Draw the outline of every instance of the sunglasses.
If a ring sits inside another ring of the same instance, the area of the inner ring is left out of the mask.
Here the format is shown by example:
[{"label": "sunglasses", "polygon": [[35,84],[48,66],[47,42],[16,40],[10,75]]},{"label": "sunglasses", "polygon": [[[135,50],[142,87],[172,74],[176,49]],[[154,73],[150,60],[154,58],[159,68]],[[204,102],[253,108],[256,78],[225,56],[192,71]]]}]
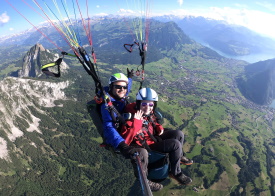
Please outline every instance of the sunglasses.
[{"label": "sunglasses", "polygon": [[142,106],[144,107],[148,105],[149,107],[153,107],[154,105],[154,103],[150,103],[142,102],[141,105]]},{"label": "sunglasses", "polygon": [[125,89],[128,89],[128,86],[116,85],[114,85],[114,88],[117,89],[123,89],[121,88]]}]

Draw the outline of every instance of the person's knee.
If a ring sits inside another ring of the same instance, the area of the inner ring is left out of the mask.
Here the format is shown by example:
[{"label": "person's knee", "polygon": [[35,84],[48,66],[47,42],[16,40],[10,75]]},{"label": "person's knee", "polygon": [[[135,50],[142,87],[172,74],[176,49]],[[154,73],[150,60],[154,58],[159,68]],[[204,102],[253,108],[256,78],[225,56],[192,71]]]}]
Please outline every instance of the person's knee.
[{"label": "person's knee", "polygon": [[180,139],[178,140],[183,142],[184,140],[184,133],[180,130],[176,130],[176,134],[178,139]]},{"label": "person's knee", "polygon": [[182,149],[182,143],[177,139],[170,139],[168,144],[167,142],[166,145],[170,150],[171,153],[173,150],[173,152],[178,150]]},{"label": "person's knee", "polygon": [[181,149],[182,148],[182,144],[181,141],[177,140],[174,140],[175,144],[174,144],[176,148],[180,148]]},{"label": "person's knee", "polygon": [[140,148],[138,153],[140,154],[140,157],[141,155],[144,159],[148,159],[148,155],[149,157],[148,152],[145,148]]},{"label": "person's knee", "polygon": [[147,162],[148,160],[148,155],[149,157],[148,152],[145,148],[135,148],[135,149],[139,156],[141,160]]}]

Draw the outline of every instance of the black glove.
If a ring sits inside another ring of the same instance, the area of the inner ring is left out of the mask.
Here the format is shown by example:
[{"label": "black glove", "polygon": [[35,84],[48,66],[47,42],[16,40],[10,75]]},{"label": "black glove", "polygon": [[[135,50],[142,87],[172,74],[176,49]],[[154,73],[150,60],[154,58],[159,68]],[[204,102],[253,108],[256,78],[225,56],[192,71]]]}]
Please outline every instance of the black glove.
[{"label": "black glove", "polygon": [[133,158],[133,156],[136,152],[135,148],[132,146],[127,145],[124,141],[122,142],[118,145],[118,147],[120,150],[120,151],[125,158],[128,159]]},{"label": "black glove", "polygon": [[133,69],[130,71],[127,67],[127,76],[128,78],[132,78],[134,75],[134,69]]}]

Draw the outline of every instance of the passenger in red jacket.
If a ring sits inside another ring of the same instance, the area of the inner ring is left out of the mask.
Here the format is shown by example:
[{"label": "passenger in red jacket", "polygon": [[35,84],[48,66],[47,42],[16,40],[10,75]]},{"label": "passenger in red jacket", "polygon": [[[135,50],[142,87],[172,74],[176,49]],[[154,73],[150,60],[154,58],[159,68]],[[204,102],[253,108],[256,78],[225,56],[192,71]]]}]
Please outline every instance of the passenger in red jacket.
[{"label": "passenger in red jacket", "polygon": [[[125,146],[134,148],[134,151],[138,152],[140,156],[143,163],[143,169],[146,174],[148,173],[147,169],[148,163],[148,150],[152,150],[160,152],[169,154],[170,169],[170,176],[176,180],[181,184],[186,185],[192,182],[191,178],[183,174],[180,167],[180,163],[187,165],[191,165],[193,161],[183,156],[183,150],[182,148],[184,140],[184,136],[183,132],[179,130],[175,130],[165,129],[157,122],[157,119],[154,113],[157,105],[158,97],[157,93],[153,89],[147,88],[141,88],[137,94],[136,99],[136,103],[128,104],[125,109],[125,113],[131,113],[132,116],[133,117],[126,121],[126,125],[122,126],[121,135],[125,140]],[[122,152],[122,154],[127,155],[127,152]]]}]

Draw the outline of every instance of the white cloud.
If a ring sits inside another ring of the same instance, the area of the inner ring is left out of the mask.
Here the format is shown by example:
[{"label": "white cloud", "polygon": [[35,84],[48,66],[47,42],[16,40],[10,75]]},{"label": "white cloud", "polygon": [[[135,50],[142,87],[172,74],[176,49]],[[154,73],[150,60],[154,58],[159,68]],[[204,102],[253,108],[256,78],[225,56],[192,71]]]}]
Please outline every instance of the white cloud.
[{"label": "white cloud", "polygon": [[135,12],[133,10],[127,9],[128,10],[124,9],[120,9],[118,12],[119,14],[126,15],[135,15]]},{"label": "white cloud", "polygon": [[7,12],[6,14],[5,12],[1,14],[0,17],[0,24],[3,24],[9,22],[10,18],[7,14]]},{"label": "white cloud", "polygon": [[96,8],[100,8],[99,4],[98,6],[97,4]]},{"label": "white cloud", "polygon": [[244,4],[235,3],[234,6],[239,8],[240,9],[248,8],[248,5]]},{"label": "white cloud", "polygon": [[104,13],[97,13],[99,14],[95,14],[95,16],[108,16],[110,14]]},{"label": "white cloud", "polygon": [[10,31],[13,31],[15,29],[13,28],[9,28]]},{"label": "white cloud", "polygon": [[265,1],[263,2],[256,2],[257,5],[264,7],[264,8],[269,10],[275,12],[275,8],[274,4],[269,3]]},{"label": "white cloud", "polygon": [[183,3],[183,0],[177,0],[177,2],[178,2],[181,7]]},{"label": "white cloud", "polygon": [[234,24],[244,26],[261,34],[267,35],[271,37],[275,37],[275,26],[271,25],[275,19],[275,15],[255,10],[241,9],[234,9],[226,7],[224,8],[215,8],[213,7],[208,15],[211,18],[217,19],[224,20],[231,24]]},{"label": "white cloud", "polygon": [[[221,8],[216,7],[212,7],[209,9],[195,9],[191,10],[181,9],[171,11],[166,13],[162,13],[161,15],[171,15],[169,14],[180,16],[189,16],[187,15],[196,16],[201,16],[218,20],[224,20],[231,24],[241,25],[261,34],[265,35],[269,37],[275,38],[275,25],[271,25],[274,23],[275,19],[275,14],[271,14],[255,10],[250,10],[243,7],[242,9],[235,9],[227,7]],[[159,15],[161,14],[157,14],[155,15]]]}]

